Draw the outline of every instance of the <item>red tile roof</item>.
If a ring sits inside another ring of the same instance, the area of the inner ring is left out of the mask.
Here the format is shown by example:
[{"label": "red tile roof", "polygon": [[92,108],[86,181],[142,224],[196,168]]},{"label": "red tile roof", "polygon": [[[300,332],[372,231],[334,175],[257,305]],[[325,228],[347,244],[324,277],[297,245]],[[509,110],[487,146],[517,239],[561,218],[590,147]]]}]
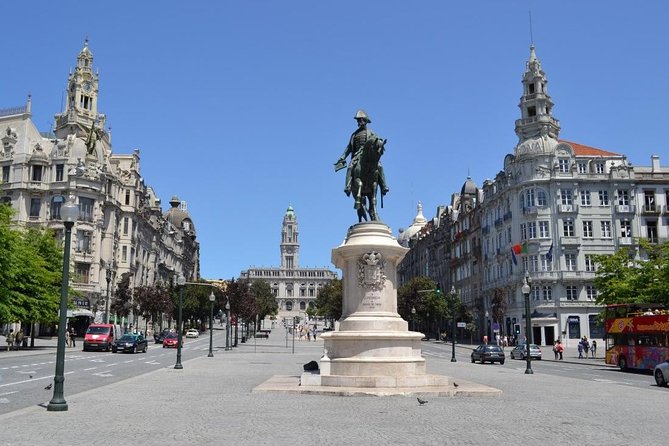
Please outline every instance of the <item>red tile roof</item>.
[{"label": "red tile roof", "polygon": [[569,144],[574,150],[574,154],[577,156],[622,156],[617,153],[611,152],[596,148],[572,142],[565,140],[559,140],[560,142]]}]

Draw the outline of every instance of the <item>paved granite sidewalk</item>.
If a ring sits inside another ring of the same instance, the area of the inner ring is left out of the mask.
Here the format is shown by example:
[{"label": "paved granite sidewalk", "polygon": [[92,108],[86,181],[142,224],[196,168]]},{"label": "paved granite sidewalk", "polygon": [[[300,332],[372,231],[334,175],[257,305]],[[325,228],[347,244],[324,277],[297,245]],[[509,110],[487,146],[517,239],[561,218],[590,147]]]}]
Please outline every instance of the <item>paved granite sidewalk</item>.
[{"label": "paved granite sidewalk", "polygon": [[[0,416],[0,445],[63,445],[84,444],[199,445],[210,444],[233,445],[293,445],[299,442],[312,446],[340,444],[361,445],[498,445],[517,444],[596,445],[655,444],[665,435],[665,410],[668,393],[649,384],[648,390],[625,386],[623,375],[609,367],[587,367],[605,378],[591,382],[546,374],[523,375],[521,364],[516,367],[471,364],[465,361],[450,363],[450,351],[441,357],[428,356],[428,372],[447,375],[457,379],[491,384],[503,390],[503,396],[494,398],[430,398],[428,404],[419,407],[414,397],[342,397],[273,393],[254,393],[253,389],[274,375],[299,376],[303,363],[318,359],[322,353],[322,342],[295,341],[295,354],[290,341],[286,344],[283,331],[279,328],[267,339],[252,340],[231,351],[216,350],[212,359],[203,355],[183,363],[184,370],[174,370],[172,366],[76,395],[67,395],[67,379],[64,392],[70,411],[60,413],[47,411],[39,405]],[[43,404],[52,396],[45,391]],[[523,429],[516,428],[522,418]]]}]

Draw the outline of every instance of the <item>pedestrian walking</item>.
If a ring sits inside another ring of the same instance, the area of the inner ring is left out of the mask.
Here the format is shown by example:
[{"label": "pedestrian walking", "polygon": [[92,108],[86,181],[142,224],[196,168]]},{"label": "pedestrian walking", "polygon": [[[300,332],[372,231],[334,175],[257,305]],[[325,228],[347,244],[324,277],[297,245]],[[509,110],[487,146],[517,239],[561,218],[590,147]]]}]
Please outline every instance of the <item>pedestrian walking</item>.
[{"label": "pedestrian walking", "polygon": [[75,340],[76,336],[76,332],[74,328],[71,328],[70,331],[70,337],[71,347],[76,347],[76,342]]},{"label": "pedestrian walking", "polygon": [[15,337],[14,330],[12,329],[10,329],[9,333],[6,338],[7,346],[7,351],[13,350],[12,349],[15,341]]},{"label": "pedestrian walking", "polygon": [[597,343],[596,340],[593,340],[590,348],[591,354],[592,359],[596,358]]},{"label": "pedestrian walking", "polygon": [[579,359],[583,359],[583,344],[581,340],[578,345],[578,357]]},{"label": "pedestrian walking", "polygon": [[70,333],[68,328],[65,333],[65,341],[66,347],[70,348]]},{"label": "pedestrian walking", "polygon": [[587,339],[587,337],[584,337],[583,340],[583,348],[585,356],[585,359],[588,359],[589,355],[590,345]]},{"label": "pedestrian walking", "polygon": [[311,336],[314,342],[316,341],[316,336],[317,332],[316,325],[312,326]]},{"label": "pedestrian walking", "polygon": [[558,341],[556,348],[559,355],[559,360],[563,360],[563,347],[560,341]]},{"label": "pedestrian walking", "polygon": [[556,360],[558,360],[558,351],[557,347],[558,343],[559,342],[555,341],[553,346],[554,358]]},{"label": "pedestrian walking", "polygon": [[24,334],[22,330],[19,330],[17,333],[15,338],[16,350],[21,350],[22,345],[24,340]]}]

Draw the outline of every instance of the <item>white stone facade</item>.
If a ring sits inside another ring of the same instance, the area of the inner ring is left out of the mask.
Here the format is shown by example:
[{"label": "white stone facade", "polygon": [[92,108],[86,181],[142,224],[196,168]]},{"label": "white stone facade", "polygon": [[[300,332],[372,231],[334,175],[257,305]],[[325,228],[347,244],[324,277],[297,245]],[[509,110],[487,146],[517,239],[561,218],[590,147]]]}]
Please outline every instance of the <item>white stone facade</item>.
[{"label": "white stone facade", "polygon": [[76,300],[80,315],[90,315],[98,321],[104,317],[107,291],[112,295],[114,287],[124,273],[131,273],[130,287],[168,282],[175,273],[183,273],[188,280],[197,280],[199,276],[199,247],[190,219],[178,218],[178,226],[171,223],[175,214],[174,208],[163,214],[160,200],[150,186],[146,185],[140,171],[139,149],[130,154],[112,154],[111,132],[104,128],[105,116],[97,112],[99,76],[93,72],[93,56],[86,42],[77,59],[77,66],[69,76],[67,85],[68,99],[63,112],[56,115],[53,132],[40,133],[31,118],[31,102],[29,98],[26,106],[0,110],[0,125],[2,180],[0,184],[0,200],[11,204],[15,211],[14,221],[19,226],[35,226],[51,228],[62,240],[63,226],[60,216],[60,207],[69,194],[73,195],[81,212],[72,232],[71,255],[72,266],[71,286],[84,296]]},{"label": "white stone facade", "polygon": [[280,245],[281,259],[281,267],[253,267],[240,273],[240,279],[257,280],[266,281],[270,286],[279,306],[278,319],[296,317],[306,318],[306,310],[315,304],[315,300],[322,287],[330,281],[338,277],[336,273],[326,268],[305,268],[299,267],[299,233],[297,219],[293,208],[289,206],[284,215],[281,232],[281,241]]}]

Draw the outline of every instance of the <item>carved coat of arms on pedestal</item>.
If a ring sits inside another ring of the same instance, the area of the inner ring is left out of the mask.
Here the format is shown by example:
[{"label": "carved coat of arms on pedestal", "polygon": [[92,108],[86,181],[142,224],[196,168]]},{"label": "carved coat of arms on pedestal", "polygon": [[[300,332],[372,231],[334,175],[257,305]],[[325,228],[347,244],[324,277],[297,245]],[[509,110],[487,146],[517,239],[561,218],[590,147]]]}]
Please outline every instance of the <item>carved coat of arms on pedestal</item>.
[{"label": "carved coat of arms on pedestal", "polygon": [[359,271],[358,276],[360,287],[380,291],[384,286],[386,278],[385,273],[385,261],[382,254],[378,252],[373,251],[364,254],[358,262]]}]

